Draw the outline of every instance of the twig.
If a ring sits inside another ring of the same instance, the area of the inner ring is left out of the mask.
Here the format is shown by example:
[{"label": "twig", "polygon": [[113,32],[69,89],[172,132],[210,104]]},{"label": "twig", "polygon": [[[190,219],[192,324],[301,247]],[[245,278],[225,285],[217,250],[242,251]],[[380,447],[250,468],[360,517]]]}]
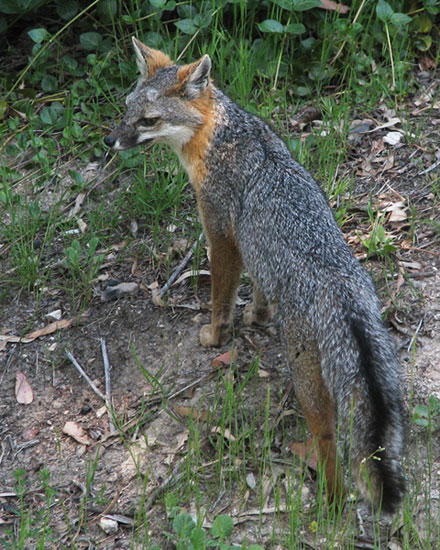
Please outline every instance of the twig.
[{"label": "twig", "polygon": [[176,268],[164,286],[159,290],[159,296],[162,297],[169,289],[178,277],[188,263],[195,251],[198,245],[204,236],[204,232],[202,230],[197,240],[193,244],[191,248],[184,258]]},{"label": "twig", "polygon": [[109,427],[110,433],[115,433],[116,430],[113,421],[113,410],[111,398],[111,387],[110,374],[111,368],[109,362],[105,340],[102,338],[100,339],[103,361],[104,365],[105,379],[105,401],[109,418]]},{"label": "twig", "polygon": [[104,394],[97,388],[90,378],[81,367],[73,356],[69,351],[65,351],[67,356],[74,366],[87,382],[95,393],[97,395],[105,402],[106,398]]},{"label": "twig", "polygon": [[424,175],[428,173],[437,168],[440,164],[440,160],[439,160],[426,169],[417,173],[416,176]]},{"label": "twig", "polygon": [[409,353],[414,343],[421,328],[424,321],[424,319],[422,318],[419,323],[413,336],[412,337],[407,349],[408,354]]}]

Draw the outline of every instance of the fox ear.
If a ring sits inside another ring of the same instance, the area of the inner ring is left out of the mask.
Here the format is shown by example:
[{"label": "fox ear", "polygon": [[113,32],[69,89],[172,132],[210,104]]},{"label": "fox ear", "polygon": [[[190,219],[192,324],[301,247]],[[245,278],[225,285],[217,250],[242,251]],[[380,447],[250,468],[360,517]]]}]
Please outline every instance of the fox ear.
[{"label": "fox ear", "polygon": [[202,58],[192,64],[181,67],[178,71],[177,75],[185,94],[189,99],[193,99],[199,96],[201,92],[207,88],[210,83],[211,59],[206,53]]},{"label": "fox ear", "polygon": [[173,64],[170,58],[165,54],[159,50],[154,49],[147,46],[134,37],[132,37],[132,40],[136,56],[136,63],[142,78],[151,78],[158,68],[169,66]]}]

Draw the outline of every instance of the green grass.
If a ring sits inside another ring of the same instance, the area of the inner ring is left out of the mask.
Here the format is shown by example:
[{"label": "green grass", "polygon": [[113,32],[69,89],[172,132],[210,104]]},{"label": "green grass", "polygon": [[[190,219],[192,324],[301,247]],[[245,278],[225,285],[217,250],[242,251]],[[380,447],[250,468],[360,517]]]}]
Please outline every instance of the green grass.
[{"label": "green grass", "polygon": [[[107,156],[101,140],[124,112],[124,98],[136,80],[136,70],[130,44],[131,35],[138,36],[184,62],[206,53],[212,56],[215,80],[232,98],[251,111],[270,120],[289,141],[296,157],[320,180],[335,209],[340,226],[361,225],[366,253],[380,259],[385,281],[394,271],[395,242],[386,236],[386,222],[372,205],[367,212],[353,214],[356,202],[353,176],[339,171],[350,155],[348,136],[351,119],[364,116],[382,103],[395,108],[417,86],[409,73],[416,60],[411,28],[375,11],[375,6],[355,0],[349,18],[321,10],[288,11],[279,2],[179,2],[177,8],[166,10],[160,2],[105,2],[117,11],[99,17],[91,2],[74,22],[54,23],[57,19],[37,11],[34,30],[21,56],[20,69],[0,70],[0,250],[0,313],[7,312],[8,300],[18,292],[35,299],[37,306],[48,286],[59,291],[69,311],[81,312],[96,299],[92,294],[101,268],[115,246],[123,246],[118,262],[141,257],[164,283],[172,266],[165,253],[177,235],[193,243],[201,228],[196,222],[195,203],[185,175],[170,152],[159,147],[145,155],[136,150]],[[255,400],[256,388],[265,382],[258,377],[258,357],[243,374],[235,367],[219,372],[211,389],[202,395],[196,407],[209,412],[207,420],[176,415],[170,394],[173,390],[145,366],[141,366],[165,415],[187,427],[188,439],[177,479],[157,499],[167,509],[168,521],[161,528],[177,548],[189,548],[191,534],[179,531],[173,523],[181,511],[196,507],[198,536],[218,540],[201,521],[220,515],[222,508],[218,495],[244,512],[250,508],[261,511],[254,528],[257,542],[268,547],[305,548],[308,540],[320,548],[334,548],[344,534],[343,548],[354,548],[357,520],[353,511],[342,516],[321,497],[324,480],[319,472],[317,496],[307,507],[301,495],[307,488],[307,471],[293,455],[274,457],[273,448],[286,447],[294,436],[305,437],[305,426],[300,422],[294,434],[288,420],[273,425],[273,407],[279,400],[268,385],[264,401]],[[430,549],[440,542],[439,523],[432,508],[426,507],[426,533],[422,533],[413,520],[419,493],[429,504],[431,482],[436,474],[433,462],[433,429],[412,425],[424,455],[408,459],[409,490],[404,502],[400,531],[404,549]],[[8,527],[1,535],[6,549],[44,548],[57,538],[49,520],[60,503],[47,473],[42,472],[37,500],[30,501],[26,473],[18,469],[16,477],[18,533]],[[154,548],[160,535],[148,508],[150,472],[136,471],[139,493],[132,519],[132,548]],[[318,105],[322,113],[322,126],[313,126],[304,142],[290,132],[287,121],[306,104]],[[86,489],[79,506],[83,530],[87,528],[87,504],[93,500],[91,489],[100,460],[97,454],[82,481]],[[124,418],[119,419],[120,437],[131,450],[130,436],[156,416],[145,402],[130,433],[123,432]],[[261,32],[257,23],[275,19],[285,30],[278,32]],[[75,526],[68,526],[67,542],[58,548],[78,548]],[[436,205],[439,200],[438,177],[426,180]],[[277,508],[269,515],[264,510],[268,490]],[[438,222],[413,218],[412,226],[423,223],[439,232]],[[305,31],[299,35],[285,29],[291,25],[303,24]],[[193,260],[196,266],[205,261],[202,245]],[[187,34],[174,25],[186,20]],[[395,14],[404,9],[400,2],[394,3]],[[80,196],[84,198],[72,216],[71,212]],[[402,121],[410,140],[411,124]],[[171,224],[177,227],[174,235],[165,229]],[[361,8],[358,19],[353,23],[354,13]],[[255,486],[246,477],[253,473]],[[242,541],[238,548],[252,548]]]}]

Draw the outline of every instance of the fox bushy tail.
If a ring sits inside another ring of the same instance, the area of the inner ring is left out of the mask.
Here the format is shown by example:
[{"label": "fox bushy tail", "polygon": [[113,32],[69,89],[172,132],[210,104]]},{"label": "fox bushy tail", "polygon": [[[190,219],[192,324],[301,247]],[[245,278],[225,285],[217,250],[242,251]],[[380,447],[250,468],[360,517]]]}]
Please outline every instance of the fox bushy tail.
[{"label": "fox bushy tail", "polygon": [[351,462],[352,478],[358,481],[361,494],[376,507],[380,504],[383,511],[391,513],[395,511],[401,500],[404,492],[404,478],[401,464],[404,441],[405,426],[403,413],[404,409],[400,391],[400,371],[391,337],[377,315],[366,315],[365,308],[361,313],[349,309],[346,313],[346,326],[341,328],[345,335],[340,341],[345,343],[338,348],[337,353],[332,352],[331,357],[322,350],[322,374],[334,399],[337,410],[339,437],[343,444],[342,455],[346,458],[349,454]]}]

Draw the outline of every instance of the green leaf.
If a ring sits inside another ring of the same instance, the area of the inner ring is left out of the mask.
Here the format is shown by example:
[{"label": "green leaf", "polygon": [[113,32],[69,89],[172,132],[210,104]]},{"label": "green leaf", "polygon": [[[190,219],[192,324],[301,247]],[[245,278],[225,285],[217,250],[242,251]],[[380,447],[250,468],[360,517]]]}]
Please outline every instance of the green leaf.
[{"label": "green leaf", "polygon": [[78,4],[77,0],[58,0],[56,3],[56,9],[58,14],[61,18],[65,20],[69,20],[73,18],[78,12]]},{"label": "green leaf", "polygon": [[212,16],[210,12],[206,14],[197,14],[195,17],[193,21],[195,26],[199,29],[207,28],[210,24],[212,20]]},{"label": "green leaf", "polygon": [[153,8],[160,9],[164,7],[167,1],[168,0],[150,0],[150,3]]},{"label": "green leaf", "polygon": [[277,33],[281,33],[285,32],[285,28],[279,21],[272,19],[269,19],[257,24],[259,28],[262,32]]},{"label": "green leaf", "polygon": [[304,11],[312,9],[321,5],[321,0],[292,0],[291,4],[291,9],[295,11]]},{"label": "green leaf", "polygon": [[192,19],[183,19],[181,20],[176,22],[175,24],[178,29],[182,32],[186,34],[192,35],[196,33],[197,32],[197,28],[194,23]]},{"label": "green leaf", "polygon": [[201,528],[196,528],[194,529],[193,529],[190,535],[190,540],[192,544],[192,550],[205,550],[206,546],[206,535],[205,531]]},{"label": "green leaf", "polygon": [[418,14],[412,19],[411,26],[411,30],[412,30],[418,33],[428,33],[431,31],[433,23],[429,17],[425,14]]},{"label": "green leaf", "polygon": [[27,33],[34,42],[39,44],[45,40],[48,36],[50,36],[47,30],[43,28],[36,28],[38,29],[33,29],[29,31]]},{"label": "green leaf", "polygon": [[56,121],[57,117],[57,113],[50,107],[43,107],[40,114],[40,118],[44,124],[51,125]]},{"label": "green leaf", "polygon": [[401,13],[393,13],[390,19],[391,23],[395,25],[396,26],[404,26],[409,24],[412,20],[412,18],[405,14]]},{"label": "green leaf", "polygon": [[196,527],[193,520],[189,514],[183,512],[178,515],[173,521],[172,525],[174,530],[181,539],[187,538],[192,531]]},{"label": "green leaf", "polygon": [[3,119],[7,111],[8,105],[7,101],[5,99],[1,99],[3,100],[0,100],[0,120]]},{"label": "green leaf", "polygon": [[47,76],[44,76],[41,82],[41,86],[44,91],[47,92],[51,92],[55,91],[58,87],[58,81],[54,76],[50,75],[45,75]]},{"label": "green leaf", "polygon": [[303,33],[307,31],[306,30],[305,26],[301,23],[293,23],[295,24],[290,24],[286,26],[285,27],[285,32],[292,34],[298,35]]},{"label": "green leaf", "polygon": [[231,535],[234,527],[233,521],[230,516],[226,515],[220,515],[215,518],[211,531],[211,535],[214,537],[219,538],[223,540]]},{"label": "green leaf", "polygon": [[97,50],[99,47],[103,39],[101,34],[96,32],[87,32],[80,35],[80,42],[82,47],[87,50]]},{"label": "green leaf", "polygon": [[16,0],[0,0],[0,12],[7,14],[15,14],[24,13],[22,7],[18,1]]},{"label": "green leaf", "polygon": [[6,19],[2,16],[0,16],[0,35],[4,34],[7,30],[8,29],[8,25]]},{"label": "green leaf", "polygon": [[118,8],[116,0],[102,0],[98,4],[96,9],[99,16],[100,22],[108,23],[112,22],[117,14]]},{"label": "green leaf", "polygon": [[386,23],[390,21],[391,17],[394,13],[392,7],[384,0],[378,0],[378,2],[376,6],[376,14],[379,19]]}]

